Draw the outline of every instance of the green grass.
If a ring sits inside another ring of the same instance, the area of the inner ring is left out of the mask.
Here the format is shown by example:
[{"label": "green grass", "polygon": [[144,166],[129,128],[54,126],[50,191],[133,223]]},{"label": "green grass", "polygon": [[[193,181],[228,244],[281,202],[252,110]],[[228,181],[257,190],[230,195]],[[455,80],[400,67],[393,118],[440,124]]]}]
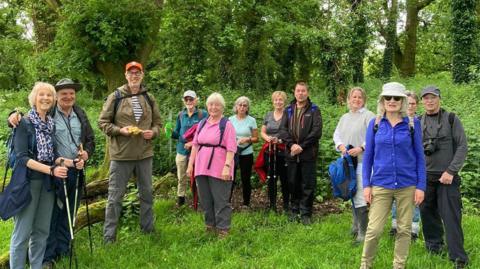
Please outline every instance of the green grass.
[{"label": "green grass", "polygon": [[[287,221],[285,216],[260,212],[234,213],[231,235],[222,241],[204,232],[203,219],[202,215],[185,208],[176,209],[171,201],[162,200],[155,204],[157,233],[151,236],[140,234],[136,221],[128,221],[131,225],[121,225],[117,243],[106,246],[102,244],[102,225],[93,226],[94,256],[89,253],[87,229],[82,230],[77,236],[76,245],[79,268],[330,268],[357,268],[359,265],[362,247],[353,245],[349,232],[351,216],[347,213],[335,214],[320,218],[315,218],[315,223],[309,227]],[[420,239],[411,246],[407,268],[451,268],[452,266],[448,259],[427,254],[423,246],[423,241]],[[480,268],[479,250],[480,216],[464,216],[465,246],[470,256],[472,268]],[[394,242],[385,232],[381,240],[374,268],[391,268]],[[1,241],[0,250],[6,251],[12,224],[2,222],[0,226]],[[68,259],[63,259],[57,268],[68,268]]]}]

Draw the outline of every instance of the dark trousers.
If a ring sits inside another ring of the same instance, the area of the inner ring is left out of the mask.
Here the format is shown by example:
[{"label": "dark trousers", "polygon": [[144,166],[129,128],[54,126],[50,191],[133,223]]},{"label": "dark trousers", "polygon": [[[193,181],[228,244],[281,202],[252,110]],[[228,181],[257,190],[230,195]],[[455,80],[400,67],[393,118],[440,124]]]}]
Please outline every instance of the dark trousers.
[{"label": "dark trousers", "polygon": [[[243,202],[243,206],[244,205],[250,206],[251,191],[252,187],[251,186],[251,178],[253,163],[253,154],[250,154],[246,155],[239,155],[239,165],[235,167],[235,174],[239,167],[240,171],[240,175],[242,184]],[[239,184],[238,183],[238,182],[235,178],[235,183]],[[232,184],[232,188],[234,187]]]},{"label": "dark trousers", "polygon": [[291,194],[291,212],[295,214],[299,214],[303,216],[311,217],[312,213],[313,201],[314,201],[316,185],[316,161],[308,162],[291,162],[287,162],[288,178],[289,190]]},{"label": "dark trousers", "polygon": [[[67,256],[69,253],[71,236],[69,228],[67,211],[65,201],[65,196],[64,192],[63,181],[55,178],[55,184],[56,192],[51,221],[49,237],[48,236],[46,250],[44,256],[44,262],[57,260],[62,256]],[[73,220],[76,183],[77,175],[80,176],[77,206],[78,206],[81,196],[81,187],[83,183],[83,178],[77,170],[69,168],[67,182],[67,191],[69,202],[70,213]]]},{"label": "dark trousers", "polygon": [[[273,164],[274,159],[273,156],[268,156],[268,158],[265,158],[267,167],[267,172],[269,176],[268,185],[268,195],[270,203],[270,208],[276,208],[277,188],[277,180],[280,179],[282,196],[283,204],[283,208],[286,212],[289,208],[289,190],[287,176],[287,172],[285,160],[285,157],[277,154],[276,158],[275,167]],[[271,162],[269,161],[271,157]]]},{"label": "dark trousers", "polygon": [[458,261],[467,262],[468,258],[464,248],[464,237],[461,225],[462,214],[461,211],[462,207],[460,189],[460,176],[455,176],[451,185],[441,184],[438,180],[441,174],[435,174],[427,173],[427,187],[424,202],[420,205],[424,238],[427,250],[438,251],[444,245],[443,237],[445,228],[446,240],[450,259],[453,261],[458,260]]}]

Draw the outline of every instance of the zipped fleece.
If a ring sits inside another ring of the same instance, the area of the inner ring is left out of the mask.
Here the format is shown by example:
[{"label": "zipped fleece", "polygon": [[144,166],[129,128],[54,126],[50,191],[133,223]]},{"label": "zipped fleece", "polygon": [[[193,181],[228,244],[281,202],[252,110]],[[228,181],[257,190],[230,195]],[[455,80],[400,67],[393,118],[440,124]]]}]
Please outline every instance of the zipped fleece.
[{"label": "zipped fleece", "polygon": [[[122,161],[132,161],[145,159],[153,156],[153,140],[160,132],[162,126],[158,106],[153,94],[147,93],[152,101],[154,107],[150,107],[144,95],[138,95],[139,102],[143,110],[143,113],[138,123],[136,122],[133,111],[131,98],[123,98],[119,103],[116,115],[114,115],[115,92],[112,92],[107,98],[105,102],[101,113],[99,117],[98,126],[109,138],[109,154],[111,160]],[[150,140],[145,140],[142,135],[124,136],[120,134],[120,129],[126,126],[136,126],[143,130],[152,130],[155,136]],[[127,85],[124,85],[119,88],[121,95],[132,94]],[[140,91],[146,91],[143,85]]]},{"label": "zipped fleece", "polygon": [[[296,134],[295,134],[293,125],[296,111],[296,100],[292,101],[289,106],[285,110],[280,125],[279,138],[283,140],[286,145],[286,161],[315,161],[318,155],[319,147],[319,143],[322,133],[322,119],[320,109],[308,99],[305,107],[301,113],[298,124],[299,124],[298,138]],[[302,147],[303,151],[298,155],[292,157],[290,154],[290,149],[293,144],[297,144]]]}]

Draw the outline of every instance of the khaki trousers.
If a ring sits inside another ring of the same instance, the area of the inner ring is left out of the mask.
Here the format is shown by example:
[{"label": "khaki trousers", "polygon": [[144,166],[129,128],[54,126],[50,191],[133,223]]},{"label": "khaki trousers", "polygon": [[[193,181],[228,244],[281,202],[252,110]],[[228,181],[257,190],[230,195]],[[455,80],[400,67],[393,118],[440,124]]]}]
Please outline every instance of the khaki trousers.
[{"label": "khaki trousers", "polygon": [[187,184],[189,181],[186,172],[188,164],[188,160],[187,156],[183,155],[177,153],[175,160],[176,161],[177,171],[178,186],[177,187],[177,196],[180,197],[184,197],[186,196]]},{"label": "khaki trousers", "polygon": [[372,187],[372,200],[369,213],[369,221],[365,239],[360,268],[371,268],[373,264],[373,260],[377,250],[379,240],[383,232],[384,227],[391,210],[393,199],[397,200],[397,232],[395,240],[394,258],[393,265],[393,269],[401,269],[405,268],[407,258],[411,239],[411,229],[413,210],[415,186],[392,190],[379,187]]}]

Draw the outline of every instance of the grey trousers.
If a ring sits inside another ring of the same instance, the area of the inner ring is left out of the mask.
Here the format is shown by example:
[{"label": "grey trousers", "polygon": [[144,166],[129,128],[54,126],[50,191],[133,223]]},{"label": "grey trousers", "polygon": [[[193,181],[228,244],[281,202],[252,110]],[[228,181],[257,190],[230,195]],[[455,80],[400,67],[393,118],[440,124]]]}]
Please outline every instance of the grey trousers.
[{"label": "grey trousers", "polygon": [[205,225],[217,228],[221,230],[228,230],[231,224],[232,208],[230,202],[229,202],[232,184],[232,181],[227,181],[212,177],[206,176],[196,176],[196,184],[198,189],[200,204],[204,211],[205,221]]},{"label": "grey trousers", "polygon": [[30,189],[32,200],[18,215],[14,217],[14,228],[10,244],[10,268],[15,269],[24,269],[26,264],[27,250],[31,269],[38,269],[42,268],[42,264],[50,228],[50,224],[54,201],[54,191],[47,191],[42,180],[30,180]]},{"label": "grey trousers", "polygon": [[153,206],[152,175],[152,157],[136,161],[111,161],[110,166],[110,170],[107,207],[106,206],[104,229],[104,238],[114,240],[116,239],[116,229],[122,209],[122,203],[128,182],[134,171],[137,177],[137,181],[140,200],[140,226],[143,232],[151,232],[154,228],[154,222],[152,204]]}]

